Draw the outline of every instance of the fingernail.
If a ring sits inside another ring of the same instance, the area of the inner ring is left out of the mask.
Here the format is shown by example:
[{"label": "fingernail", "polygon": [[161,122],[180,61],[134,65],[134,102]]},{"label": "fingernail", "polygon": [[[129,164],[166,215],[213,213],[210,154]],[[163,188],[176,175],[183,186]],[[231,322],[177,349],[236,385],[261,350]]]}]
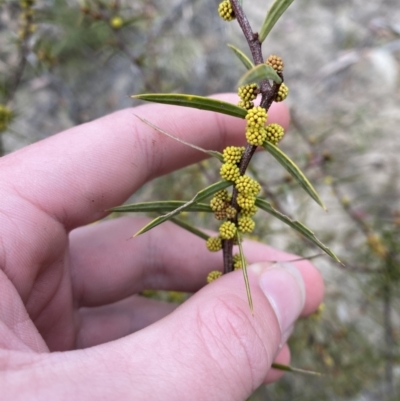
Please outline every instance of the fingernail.
[{"label": "fingernail", "polygon": [[301,274],[295,266],[289,263],[281,263],[272,265],[267,263],[257,263],[248,267],[259,276],[259,285],[273,308],[280,326],[282,337],[282,342],[286,341],[292,331],[294,323],[299,316],[304,306],[305,300],[305,286]]}]

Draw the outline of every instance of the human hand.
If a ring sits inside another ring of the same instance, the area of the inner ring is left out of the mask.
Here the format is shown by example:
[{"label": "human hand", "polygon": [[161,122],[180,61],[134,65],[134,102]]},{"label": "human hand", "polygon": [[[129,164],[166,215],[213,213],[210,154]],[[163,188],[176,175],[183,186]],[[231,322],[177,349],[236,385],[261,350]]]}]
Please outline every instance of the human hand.
[{"label": "human hand", "polygon": [[[273,360],[288,364],[290,351],[284,344],[295,320],[314,311],[322,299],[323,287],[320,275],[307,260],[288,267],[267,264],[267,260],[291,260],[293,256],[250,241],[243,243],[249,263],[265,261],[249,267],[249,276],[256,315],[250,314],[241,272],[233,272],[204,287],[208,271],[222,269],[222,255],[208,252],[203,241],[172,224],[166,223],[133,240],[125,241],[146,222],[143,218],[125,217],[88,226],[106,215],[106,210],[123,202],[147,180],[200,160],[204,155],[161,135],[135,118],[131,108],[74,128],[23,149],[0,159],[1,200],[0,205],[0,385],[3,400],[172,400],[243,400],[263,382],[277,379],[281,373],[269,369]],[[222,150],[225,146],[244,144],[244,121],[204,111],[161,105],[147,105],[134,109],[136,113],[175,135],[204,148]],[[135,295],[144,289],[171,290],[198,292],[178,308]],[[284,105],[276,104],[270,110],[270,121],[288,125],[288,115]],[[232,95],[219,95],[223,99],[232,101]]]}]

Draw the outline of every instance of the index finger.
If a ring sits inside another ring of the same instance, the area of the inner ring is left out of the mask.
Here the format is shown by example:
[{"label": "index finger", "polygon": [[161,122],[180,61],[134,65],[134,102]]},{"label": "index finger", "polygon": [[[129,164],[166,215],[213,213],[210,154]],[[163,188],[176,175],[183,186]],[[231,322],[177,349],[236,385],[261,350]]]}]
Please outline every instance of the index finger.
[{"label": "index finger", "polygon": [[[206,149],[221,150],[228,145],[239,145],[245,142],[244,121],[233,117],[201,110],[182,107],[153,104],[120,111],[91,122],[73,128],[11,154],[0,160],[0,166],[5,183],[35,205],[62,223],[69,230],[95,221],[107,215],[105,210],[122,203],[137,189],[150,179],[201,160],[205,157],[202,153],[170,139],[164,136],[137,119],[134,114],[140,115],[166,131]],[[289,119],[286,107],[276,103],[270,110],[269,122],[277,122],[286,127]],[[217,97],[226,101],[237,102],[237,97],[231,94],[224,94]]]}]

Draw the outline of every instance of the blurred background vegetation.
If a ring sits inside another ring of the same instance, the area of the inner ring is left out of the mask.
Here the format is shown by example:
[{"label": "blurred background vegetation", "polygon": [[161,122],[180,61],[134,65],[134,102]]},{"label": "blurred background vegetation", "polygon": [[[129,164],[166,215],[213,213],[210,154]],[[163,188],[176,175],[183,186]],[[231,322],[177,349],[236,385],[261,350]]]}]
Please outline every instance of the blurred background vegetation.
[{"label": "blurred background vegetation", "polygon": [[[277,209],[309,226],[346,263],[344,268],[325,257],[313,259],[324,275],[327,288],[325,307],[313,316],[299,323],[291,340],[293,366],[323,372],[321,377],[287,374],[279,383],[258,389],[251,399],[280,401],[339,400],[398,400],[400,396],[400,208],[399,156],[400,152],[400,10],[397,0],[366,2],[358,0],[297,0],[287,11],[264,44],[264,55],[279,54],[285,61],[285,80],[290,89],[288,101],[293,117],[291,127],[281,147],[307,174],[328,206],[328,213],[319,210],[275,162],[264,153],[254,157],[253,172],[263,185],[264,193]],[[247,52],[246,44],[236,23],[223,23],[216,11],[219,1],[179,0],[102,0],[0,0],[0,153],[5,154],[63,130],[133,104],[128,95],[144,92],[179,92],[206,95],[217,92],[235,91],[237,79],[245,70],[226,45],[231,43]],[[143,188],[131,200],[190,199],[195,192],[218,179],[217,166],[213,161],[207,161],[159,179]],[[305,257],[319,252],[282,224],[259,212],[254,238]],[[260,26],[270,1],[243,1],[254,30]],[[201,214],[191,221],[208,228],[216,222]],[[149,294],[171,301],[180,301],[182,295],[172,294]]]}]

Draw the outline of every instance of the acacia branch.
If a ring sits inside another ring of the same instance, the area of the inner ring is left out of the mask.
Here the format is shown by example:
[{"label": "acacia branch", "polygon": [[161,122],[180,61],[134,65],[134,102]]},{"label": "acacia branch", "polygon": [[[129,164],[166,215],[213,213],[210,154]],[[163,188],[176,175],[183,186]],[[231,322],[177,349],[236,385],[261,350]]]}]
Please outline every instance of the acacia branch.
[{"label": "acacia branch", "polygon": [[[255,65],[264,63],[262,52],[262,44],[259,40],[258,33],[254,32],[253,31],[247,18],[238,0],[230,0],[234,13],[248,44]],[[271,86],[267,79],[261,82],[260,85],[261,100],[260,105],[262,107],[267,111],[276,97],[280,85],[275,83]],[[233,243],[233,239],[223,241],[224,274],[233,270],[232,259]],[[251,160],[258,146],[247,144],[245,151],[239,164],[240,174],[244,175]],[[239,212],[239,207],[237,203],[238,190],[234,187],[233,189],[231,205]],[[237,216],[233,219],[228,219],[237,225]],[[279,74],[281,78],[283,83],[283,78],[282,74]]]}]

